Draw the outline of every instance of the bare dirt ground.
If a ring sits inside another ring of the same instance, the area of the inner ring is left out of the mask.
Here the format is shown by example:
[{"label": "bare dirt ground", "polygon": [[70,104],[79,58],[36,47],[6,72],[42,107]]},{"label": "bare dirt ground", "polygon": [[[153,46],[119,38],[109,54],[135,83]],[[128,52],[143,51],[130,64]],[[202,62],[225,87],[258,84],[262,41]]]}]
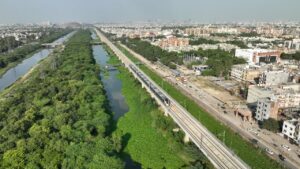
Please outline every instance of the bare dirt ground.
[{"label": "bare dirt ground", "polygon": [[211,95],[221,101],[225,103],[236,102],[244,102],[243,100],[236,96],[231,95],[228,91],[224,89],[220,86],[219,86],[208,79],[204,77],[196,77],[198,78],[193,78],[191,79],[195,85]]}]

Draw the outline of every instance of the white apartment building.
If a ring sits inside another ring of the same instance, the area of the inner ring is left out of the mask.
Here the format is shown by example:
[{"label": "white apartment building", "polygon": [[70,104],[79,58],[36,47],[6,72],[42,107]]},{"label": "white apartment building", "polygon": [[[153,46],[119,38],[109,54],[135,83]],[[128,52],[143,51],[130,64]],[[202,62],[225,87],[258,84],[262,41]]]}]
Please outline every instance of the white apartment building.
[{"label": "white apartment building", "polygon": [[271,107],[272,102],[270,98],[262,98],[257,101],[257,106],[255,114],[255,119],[260,121],[267,120],[270,116]]},{"label": "white apartment building", "polygon": [[277,116],[275,112],[274,114],[273,108],[275,103],[269,98],[262,98],[260,99],[259,99],[257,103],[257,107],[255,117],[256,120],[261,121],[268,119],[271,117],[275,119],[277,119]]},{"label": "white apartment building", "polygon": [[280,56],[281,52],[276,50],[262,49],[236,49],[235,54],[236,57],[244,58],[248,63],[249,64],[258,64],[262,62],[274,62],[279,63],[280,61]]},{"label": "white apartment building", "polygon": [[284,83],[287,83],[289,80],[290,74],[287,72],[283,70],[272,70],[274,71],[266,70],[268,71],[264,71],[261,75],[260,73],[259,80],[259,84],[262,85],[268,86],[277,85]]},{"label": "white apartment building", "polygon": [[284,47],[288,49],[292,49],[298,51],[300,50],[300,39],[292,39],[294,40],[285,41],[284,43]]},{"label": "white apartment building", "polygon": [[292,119],[293,120],[288,120],[284,121],[282,129],[282,133],[284,136],[285,137],[294,141],[299,144],[300,142],[300,129],[299,131],[300,125],[300,120]]},{"label": "white apartment building", "polygon": [[225,33],[232,34],[236,34],[240,33],[237,28],[223,27],[222,28],[218,28],[217,31],[217,33]]}]

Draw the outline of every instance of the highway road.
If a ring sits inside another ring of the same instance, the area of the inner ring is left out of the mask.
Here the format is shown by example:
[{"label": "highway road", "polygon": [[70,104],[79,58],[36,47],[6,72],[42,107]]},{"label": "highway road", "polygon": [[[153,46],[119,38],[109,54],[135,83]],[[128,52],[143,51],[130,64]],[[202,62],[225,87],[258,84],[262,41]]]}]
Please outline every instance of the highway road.
[{"label": "highway road", "polygon": [[[197,147],[203,152],[216,168],[225,169],[246,169],[251,167],[246,164],[211,133],[198,121],[178,103],[172,98],[145,74],[136,66],[134,66],[137,70],[147,78],[151,83],[153,85],[170,100],[170,105],[163,104],[161,101],[159,104],[164,107],[167,112],[178,125],[185,133],[189,138],[190,140],[194,142]],[[99,31],[96,28],[95,30],[102,42],[107,44],[121,61],[122,61],[129,70],[134,74],[132,70],[129,65],[134,65],[134,63],[129,59],[109,40]],[[144,83],[141,79],[139,79],[142,84]],[[143,86],[147,86],[146,84]],[[134,75],[137,76],[137,74]]]}]

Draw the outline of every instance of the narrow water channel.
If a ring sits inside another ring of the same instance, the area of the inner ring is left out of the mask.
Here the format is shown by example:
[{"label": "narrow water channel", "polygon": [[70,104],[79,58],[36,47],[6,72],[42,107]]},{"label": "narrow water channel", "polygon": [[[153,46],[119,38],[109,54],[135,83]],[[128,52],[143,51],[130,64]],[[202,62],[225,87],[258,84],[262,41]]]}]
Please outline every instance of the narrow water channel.
[{"label": "narrow water channel", "polygon": [[[114,119],[117,123],[117,120],[127,112],[129,111],[128,105],[126,104],[124,96],[122,94],[122,81],[117,77],[120,72],[116,69],[112,70],[107,73],[103,71],[100,72],[100,77],[105,89],[110,105],[111,108],[114,113]],[[109,57],[107,53],[101,45],[94,45],[93,48],[93,55],[95,59],[96,63],[100,65],[101,69],[104,69],[108,64]],[[141,169],[141,165],[133,161],[130,157],[130,155],[124,155],[125,167],[128,169]],[[96,39],[96,36],[93,32],[92,37],[94,39]]]},{"label": "narrow water channel", "polygon": [[[0,77],[0,91],[1,91],[12,84],[18,79],[24,75],[34,66],[41,60],[47,57],[53,50],[51,49],[43,49],[38,52],[34,54],[30,57],[26,59],[25,59],[20,63],[14,67],[8,70],[4,75]],[[61,44],[70,38],[75,32],[72,32],[60,38],[53,42],[54,43]]]},{"label": "narrow water channel", "polygon": [[[129,110],[127,105],[122,94],[122,84],[121,80],[116,77],[119,73],[119,71],[117,70],[113,70],[106,73],[102,72],[101,70],[100,76],[109,101],[113,112],[114,112],[114,120],[117,121],[119,117],[120,117],[124,114]],[[105,50],[100,45],[96,45],[94,46],[93,47],[93,53],[97,64],[99,64],[102,69],[105,69],[105,66],[108,65],[107,62],[109,59]]]}]

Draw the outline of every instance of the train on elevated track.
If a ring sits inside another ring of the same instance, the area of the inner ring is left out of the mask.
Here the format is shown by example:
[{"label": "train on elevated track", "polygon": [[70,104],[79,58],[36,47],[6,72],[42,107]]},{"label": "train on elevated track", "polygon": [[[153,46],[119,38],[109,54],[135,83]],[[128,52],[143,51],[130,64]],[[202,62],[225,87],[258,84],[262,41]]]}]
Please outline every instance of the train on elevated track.
[{"label": "train on elevated track", "polygon": [[132,64],[129,65],[130,68],[138,77],[139,78],[144,82],[157,97],[167,106],[170,106],[170,99],[164,94],[155,86],[153,84],[146,76],[142,73]]}]

